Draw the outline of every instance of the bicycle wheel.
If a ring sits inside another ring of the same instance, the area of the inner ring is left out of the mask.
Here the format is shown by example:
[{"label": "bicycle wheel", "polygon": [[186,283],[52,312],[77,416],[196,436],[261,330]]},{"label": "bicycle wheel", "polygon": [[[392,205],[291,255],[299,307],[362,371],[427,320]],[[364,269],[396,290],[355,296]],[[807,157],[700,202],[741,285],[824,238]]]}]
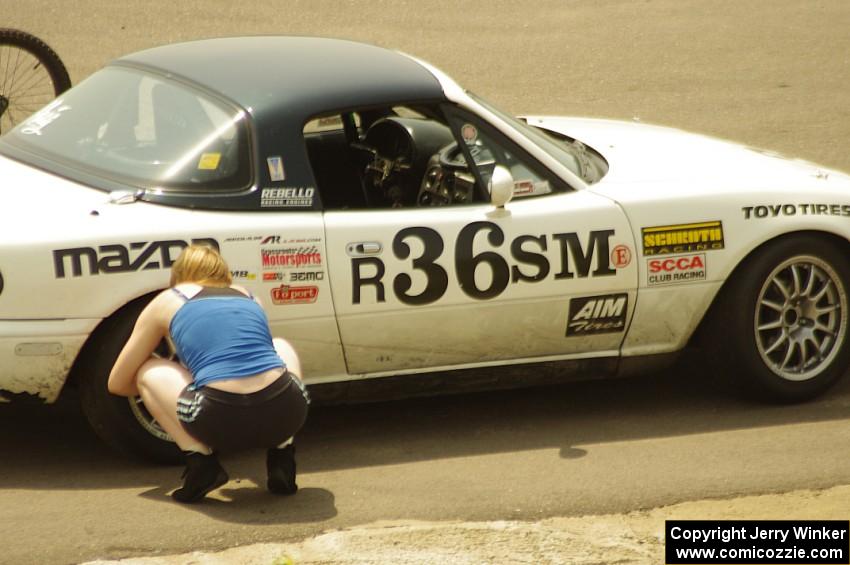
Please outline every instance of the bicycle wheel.
[{"label": "bicycle wheel", "polygon": [[71,83],[67,70],[56,52],[38,38],[28,33],[16,29],[0,28],[0,134],[4,133],[70,87]]}]

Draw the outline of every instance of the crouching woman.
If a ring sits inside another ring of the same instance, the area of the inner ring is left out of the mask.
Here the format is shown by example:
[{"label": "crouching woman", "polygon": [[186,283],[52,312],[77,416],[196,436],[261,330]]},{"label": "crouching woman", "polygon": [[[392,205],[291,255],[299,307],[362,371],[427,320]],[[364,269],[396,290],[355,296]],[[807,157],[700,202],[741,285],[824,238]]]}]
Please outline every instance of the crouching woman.
[{"label": "crouching woman", "polygon": [[[123,396],[141,395],[147,409],[187,456],[183,486],[172,493],[174,500],[185,503],[196,502],[229,480],[216,455],[215,451],[248,448],[267,448],[268,489],[274,494],[292,494],[297,491],[293,439],[307,417],[309,399],[302,383],[299,359],[291,346],[281,338],[272,338],[267,317],[261,305],[243,288],[233,284],[228,266],[216,250],[205,246],[193,245],[185,248],[172,267],[170,288],[155,297],[142,312],[127,343],[119,355],[109,377],[108,388],[111,393]],[[181,363],[153,357],[154,350],[164,337],[170,337]]]}]

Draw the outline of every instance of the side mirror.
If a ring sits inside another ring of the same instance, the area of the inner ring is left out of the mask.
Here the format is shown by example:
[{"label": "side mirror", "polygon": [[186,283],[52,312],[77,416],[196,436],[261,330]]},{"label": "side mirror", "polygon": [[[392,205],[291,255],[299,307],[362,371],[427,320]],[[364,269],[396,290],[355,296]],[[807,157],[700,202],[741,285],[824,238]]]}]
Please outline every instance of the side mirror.
[{"label": "side mirror", "polygon": [[512,199],[514,191],[514,180],[509,170],[505,167],[501,165],[496,165],[492,174],[489,184],[491,203],[497,207],[502,208]]},{"label": "side mirror", "polygon": [[136,190],[116,190],[109,193],[108,203],[120,205],[133,203],[139,200],[145,195],[145,191],[141,188]]}]

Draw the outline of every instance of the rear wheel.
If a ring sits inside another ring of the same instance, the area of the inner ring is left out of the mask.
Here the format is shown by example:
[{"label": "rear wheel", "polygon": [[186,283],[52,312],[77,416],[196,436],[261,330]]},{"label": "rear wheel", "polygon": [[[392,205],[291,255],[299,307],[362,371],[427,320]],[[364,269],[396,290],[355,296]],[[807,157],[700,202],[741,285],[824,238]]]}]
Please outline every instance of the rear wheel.
[{"label": "rear wheel", "polygon": [[19,30],[7,28],[0,28],[0,135],[9,130],[71,86],[70,78],[64,65],[55,51],[37,37]]},{"label": "rear wheel", "polygon": [[850,360],[850,348],[848,342],[848,323],[850,267],[844,253],[829,240],[806,234],[785,238],[770,245],[756,254],[721,297],[715,327],[721,358],[729,359],[724,368],[734,379],[759,397],[788,402],[804,400],[818,395],[834,384],[847,370]]},{"label": "rear wheel", "polygon": [[[107,389],[108,376],[117,357],[129,337],[138,316],[149,300],[138,300],[105,322],[99,327],[76,370],[83,410],[90,424],[99,437],[117,451],[126,455],[162,463],[179,463],[183,461],[179,448],[150,414],[139,397],[126,398],[113,395]],[[161,356],[171,357],[172,353],[164,341],[156,352]]]}]

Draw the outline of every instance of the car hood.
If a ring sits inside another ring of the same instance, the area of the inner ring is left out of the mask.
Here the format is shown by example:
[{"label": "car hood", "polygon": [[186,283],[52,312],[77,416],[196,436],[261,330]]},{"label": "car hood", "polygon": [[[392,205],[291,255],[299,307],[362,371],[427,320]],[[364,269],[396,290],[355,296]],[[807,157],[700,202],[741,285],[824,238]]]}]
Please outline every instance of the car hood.
[{"label": "car hood", "polygon": [[63,242],[68,246],[74,242],[96,241],[122,234],[126,237],[140,237],[174,232],[188,212],[181,209],[146,203],[124,205],[112,202],[112,194],[86,186],[24,163],[0,155],[0,247]]},{"label": "car hood", "polygon": [[739,144],[672,128],[633,122],[599,119],[559,117],[527,116],[528,123],[579,140],[599,152],[609,164],[609,171],[599,184],[600,191],[607,185],[625,183],[711,183],[715,191],[725,186],[734,191],[744,186],[756,190],[761,186],[771,190],[778,189],[778,184],[799,187],[814,180],[834,176],[850,180],[847,175],[800,159],[790,159],[773,152],[756,149]]},{"label": "car hood", "polygon": [[[168,274],[162,263],[164,257],[175,259],[178,245],[194,239],[208,240],[214,237],[212,225],[225,230],[236,223],[224,213],[214,212],[198,214],[193,211],[143,202],[121,204],[110,202],[110,195],[0,155],[0,271],[4,284],[0,297],[0,319],[92,318],[106,316],[115,309],[115,285],[132,298],[167,286]],[[94,266],[101,270],[104,256],[112,257],[105,265],[113,270],[111,276],[95,276]]]},{"label": "car hood", "polygon": [[4,245],[25,241],[62,239],[80,224],[92,224],[91,220],[108,201],[108,194],[69,181],[25,164],[0,156],[0,221]]}]

